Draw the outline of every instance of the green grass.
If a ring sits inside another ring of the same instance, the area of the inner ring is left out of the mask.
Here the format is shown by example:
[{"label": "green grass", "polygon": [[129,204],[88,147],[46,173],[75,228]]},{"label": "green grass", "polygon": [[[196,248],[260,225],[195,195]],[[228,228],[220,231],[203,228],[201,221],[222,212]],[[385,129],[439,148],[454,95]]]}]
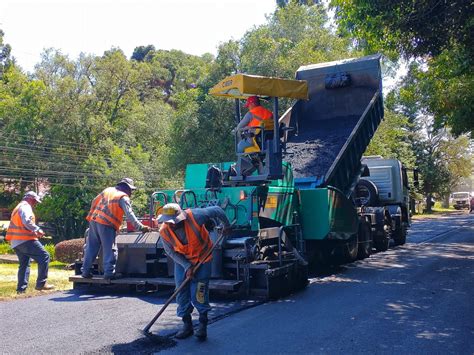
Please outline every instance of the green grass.
[{"label": "green grass", "polygon": [[440,205],[442,204],[438,202],[436,202],[432,209],[431,213],[426,213],[418,214],[411,217],[414,219],[434,218],[438,216],[446,214],[458,212],[454,207],[444,208]]},{"label": "green grass", "polygon": [[[36,296],[42,294],[55,291],[36,291],[34,288],[37,275],[37,264],[32,262],[29,284],[28,288],[25,294],[17,295],[16,292],[18,264],[0,264],[0,301]],[[54,261],[50,263],[48,279],[48,282],[56,287],[56,290],[67,290],[72,288],[72,283],[68,281],[69,276],[73,275],[74,271],[65,269],[66,264]]]}]

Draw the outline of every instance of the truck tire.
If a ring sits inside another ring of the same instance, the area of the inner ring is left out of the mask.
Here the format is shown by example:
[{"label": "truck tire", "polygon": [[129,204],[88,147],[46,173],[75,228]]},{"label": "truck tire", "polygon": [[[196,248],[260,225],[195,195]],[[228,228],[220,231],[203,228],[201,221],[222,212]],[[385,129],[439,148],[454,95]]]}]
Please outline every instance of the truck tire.
[{"label": "truck tire", "polygon": [[343,262],[346,263],[350,263],[356,260],[357,260],[358,254],[358,234],[354,234],[343,246]]},{"label": "truck tire", "polygon": [[370,224],[366,221],[364,221],[359,224],[358,242],[359,240],[358,249],[358,253],[357,258],[360,259],[364,259],[370,256],[372,249],[372,239],[371,228]]},{"label": "truck tire", "polygon": [[395,230],[393,234],[394,244],[397,245],[402,245],[406,243],[407,229],[406,223],[404,222],[402,222],[401,226]]},{"label": "truck tire", "polygon": [[386,235],[380,235],[375,238],[374,239],[374,246],[377,251],[378,252],[382,252],[388,250],[390,241],[390,238]]},{"label": "truck tire", "polygon": [[357,184],[354,190],[354,198],[357,206],[377,206],[379,201],[378,194],[378,190],[376,186],[372,181],[361,179]]}]

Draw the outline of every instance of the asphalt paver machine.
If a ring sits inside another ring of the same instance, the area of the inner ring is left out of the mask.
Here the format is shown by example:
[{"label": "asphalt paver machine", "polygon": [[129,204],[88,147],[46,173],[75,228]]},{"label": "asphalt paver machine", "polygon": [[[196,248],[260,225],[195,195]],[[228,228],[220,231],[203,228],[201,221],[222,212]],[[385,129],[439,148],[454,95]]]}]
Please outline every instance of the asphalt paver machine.
[{"label": "asphalt paver machine", "polygon": [[[371,246],[371,233],[369,221],[359,214],[351,196],[355,186],[364,170],[360,160],[383,115],[379,55],[301,67],[293,80],[238,74],[225,78],[211,89],[209,94],[235,100],[237,121],[241,119],[241,100],[251,96],[257,96],[269,102],[274,119],[256,131],[235,131],[236,147],[239,139],[250,137],[256,140],[253,150],[236,153],[236,162],[210,162],[187,165],[183,189],[157,191],[151,196],[150,211],[151,220],[159,214],[162,206],[169,202],[179,203],[183,209],[216,206],[223,208],[232,224],[232,233],[218,245],[213,254],[211,290],[248,297],[277,298],[302,288],[307,284],[309,264],[316,261],[345,262],[368,256]],[[106,282],[99,277],[84,280],[79,276],[70,277],[76,286],[85,283],[102,283],[123,284],[142,289],[174,286],[172,261],[165,256],[158,232],[143,233],[124,233],[117,236],[119,255],[116,271],[124,277]],[[279,98],[294,99],[295,103],[283,115],[279,115]],[[215,226],[208,226],[212,239],[216,240]],[[76,270],[81,267],[78,260]]]}]

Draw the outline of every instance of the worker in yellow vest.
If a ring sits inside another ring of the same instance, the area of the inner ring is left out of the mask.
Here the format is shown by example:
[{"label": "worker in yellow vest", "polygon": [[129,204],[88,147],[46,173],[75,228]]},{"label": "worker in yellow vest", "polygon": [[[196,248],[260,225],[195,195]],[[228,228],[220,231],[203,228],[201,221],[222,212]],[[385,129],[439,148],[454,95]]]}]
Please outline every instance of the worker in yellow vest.
[{"label": "worker in yellow vest", "polygon": [[130,197],[132,193],[136,188],[131,178],[124,178],[114,187],[109,187],[102,191],[93,201],[88,215],[86,218],[89,223],[89,230],[84,252],[82,271],[82,278],[92,278],[91,267],[102,245],[104,278],[110,280],[115,278],[115,269],[117,258],[117,249],[115,243],[116,235],[122,223],[125,214],[128,221],[132,223],[135,229],[145,233],[150,231],[149,227],[142,224],[135,215],[131,207]]},{"label": "worker in yellow vest", "polygon": [[38,239],[45,235],[37,224],[33,209],[42,200],[33,190],[25,193],[22,200],[14,209],[12,213],[10,222],[5,239],[9,241],[19,260],[18,280],[17,287],[17,294],[25,293],[29,282],[30,266],[31,259],[35,260],[38,265],[38,273],[35,290],[51,290],[55,287],[47,283],[50,256]]},{"label": "worker in yellow vest", "polygon": [[[209,298],[209,280],[211,276],[211,264],[212,254],[204,260],[206,253],[211,250],[213,245],[205,225],[216,218],[225,226],[224,230],[227,234],[230,223],[223,209],[217,206],[182,210],[177,203],[167,203],[162,210],[162,214],[158,216],[158,222],[162,224],[160,228],[160,234],[165,252],[174,262],[174,274],[176,289],[190,276],[193,280],[177,294],[176,300],[178,305],[177,310],[177,316],[182,318],[184,324],[182,329],[176,334],[175,338],[182,339],[191,336],[194,332],[191,315],[194,306],[199,314],[199,327],[194,335],[200,340],[205,340],[207,336],[208,313],[210,309]],[[193,275],[193,266],[202,261],[203,263]]]},{"label": "worker in yellow vest", "polygon": [[[248,128],[254,131],[254,135],[258,134],[261,128],[262,130],[269,125],[273,126],[273,115],[271,111],[262,106],[261,106],[259,98],[256,96],[250,96],[247,100],[245,105],[249,110],[240,122],[236,128],[240,133],[243,128]],[[238,143],[237,150],[238,153],[244,153],[246,148],[253,147],[256,143],[253,137],[250,136],[243,139]]]}]

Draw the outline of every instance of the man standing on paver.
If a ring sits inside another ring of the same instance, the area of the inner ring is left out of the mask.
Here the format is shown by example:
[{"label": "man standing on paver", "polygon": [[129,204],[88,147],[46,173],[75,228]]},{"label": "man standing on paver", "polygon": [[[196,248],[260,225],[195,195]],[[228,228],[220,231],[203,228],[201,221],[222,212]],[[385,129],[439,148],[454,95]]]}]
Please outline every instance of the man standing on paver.
[{"label": "man standing on paver", "polygon": [[10,222],[5,239],[9,241],[19,260],[18,280],[17,287],[17,294],[25,293],[28,285],[31,259],[35,260],[38,265],[38,273],[35,290],[53,290],[54,286],[47,284],[48,272],[50,256],[38,239],[45,234],[37,224],[33,209],[42,200],[33,190],[25,193],[22,200],[15,208],[12,213]]},{"label": "man standing on paver", "polygon": [[89,222],[89,230],[84,253],[84,257],[82,271],[82,277],[87,278],[92,278],[91,268],[93,262],[97,256],[102,245],[103,259],[104,279],[110,280],[115,278],[115,269],[117,258],[117,249],[115,243],[116,234],[122,224],[124,213],[127,217],[127,220],[133,224],[136,229],[142,232],[149,232],[150,228],[140,223],[133,212],[131,205],[130,198],[132,191],[136,189],[131,178],[124,178],[114,187],[109,187],[104,190],[93,200],[89,214],[86,218]]},{"label": "man standing on paver", "polygon": [[[209,298],[209,280],[211,276],[211,254],[206,260],[202,260],[206,254],[212,247],[212,242],[205,226],[215,218],[224,224],[224,234],[228,231],[230,224],[225,212],[218,206],[182,210],[177,203],[167,203],[163,208],[162,214],[158,216],[158,222],[163,223],[160,228],[160,233],[166,254],[173,259],[175,265],[174,273],[176,289],[189,277],[193,277],[191,281],[177,296],[177,315],[182,318],[184,324],[182,329],[176,334],[176,338],[181,339],[187,338],[194,333],[191,314],[194,306],[199,313],[199,326],[195,334],[200,340],[205,340],[207,336],[208,313],[210,309]],[[193,274],[193,266],[201,261],[203,262],[199,269]]]}]

